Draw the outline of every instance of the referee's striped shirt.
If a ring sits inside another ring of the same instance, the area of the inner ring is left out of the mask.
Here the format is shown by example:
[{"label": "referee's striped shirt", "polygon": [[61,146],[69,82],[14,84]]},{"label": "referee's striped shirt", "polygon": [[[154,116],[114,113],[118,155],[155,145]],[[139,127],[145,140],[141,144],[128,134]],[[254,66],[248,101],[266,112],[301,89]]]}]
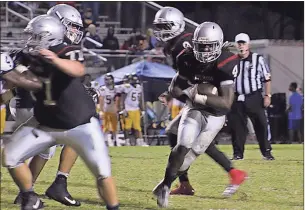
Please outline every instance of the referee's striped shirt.
[{"label": "referee's striped shirt", "polygon": [[263,88],[263,83],[271,80],[270,70],[264,60],[263,56],[259,55],[260,54],[250,52],[249,56],[248,57],[244,59],[240,59],[239,64],[234,67],[234,71],[232,72],[238,72],[238,76],[235,79],[235,83],[236,93],[240,95],[245,95],[250,94],[256,91],[261,91]]}]

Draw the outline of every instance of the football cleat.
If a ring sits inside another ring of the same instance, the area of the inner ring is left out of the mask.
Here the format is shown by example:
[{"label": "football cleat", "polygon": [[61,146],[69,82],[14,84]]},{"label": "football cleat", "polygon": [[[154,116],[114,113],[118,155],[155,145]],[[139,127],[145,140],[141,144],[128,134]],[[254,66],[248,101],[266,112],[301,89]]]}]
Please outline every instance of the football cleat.
[{"label": "football cleat", "polygon": [[232,169],[229,173],[230,178],[231,178],[230,184],[227,186],[222,195],[226,197],[230,197],[237,192],[237,191],[240,186],[248,177],[246,172],[241,170],[236,169]]},{"label": "football cleat", "polygon": [[195,190],[192,187],[189,182],[181,182],[179,186],[175,189],[173,189],[170,193],[170,195],[187,195],[192,196],[195,194]]},{"label": "football cleat", "polygon": [[153,194],[155,195],[157,199],[157,203],[160,208],[164,208],[168,207],[170,190],[167,186],[163,184],[163,179],[153,190]]},{"label": "football cleat", "polygon": [[81,204],[80,202],[72,198],[72,197],[69,192],[68,193],[67,186],[66,177],[59,175],[49,188],[47,189],[46,193],[45,193],[47,197],[54,200],[67,206],[80,206]]},{"label": "football cleat", "polygon": [[27,193],[22,193],[22,197],[21,210],[36,210],[44,208],[44,204],[43,203],[35,192],[25,192]]},{"label": "football cleat", "polygon": [[21,203],[22,205],[22,194],[23,193],[19,192],[13,203],[16,204],[20,205]]}]

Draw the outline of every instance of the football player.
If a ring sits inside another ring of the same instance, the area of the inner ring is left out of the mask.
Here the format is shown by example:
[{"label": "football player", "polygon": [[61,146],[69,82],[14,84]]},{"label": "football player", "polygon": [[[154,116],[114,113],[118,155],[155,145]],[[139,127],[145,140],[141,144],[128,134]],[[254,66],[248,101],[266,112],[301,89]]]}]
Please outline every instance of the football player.
[{"label": "football player", "polygon": [[[76,57],[75,53],[79,52],[78,47],[69,45],[63,42],[65,29],[61,22],[58,19],[48,15],[40,15],[29,22],[25,30],[29,37],[26,49],[20,53],[21,63],[25,66],[29,66],[30,71],[41,78],[44,84],[42,89],[34,93],[36,100],[34,108],[34,117],[14,133],[11,138],[4,146],[4,163],[22,193],[22,200],[21,209],[31,210],[43,208],[43,204],[34,191],[32,186],[32,175],[28,166],[23,162],[28,158],[39,153],[52,146],[59,144],[68,145],[79,154],[96,178],[98,191],[105,202],[108,209],[115,210],[119,209],[115,185],[111,176],[110,160],[96,116],[95,105],[92,99],[86,92],[80,78],[84,75],[84,67],[82,63],[70,59]],[[65,197],[66,201],[71,199]]]},{"label": "football player", "polygon": [[[166,42],[165,55],[171,57],[173,64],[173,68],[177,70],[177,62],[176,57],[181,53],[187,48],[193,46],[192,39],[193,35],[184,31],[185,27],[184,16],[178,9],[171,7],[164,7],[156,13],[154,21],[154,33],[159,40]],[[212,143],[207,149],[205,153],[224,168],[230,175],[233,180],[232,175],[229,173],[231,168],[226,166],[228,166],[227,157]],[[180,182],[179,187],[171,191],[171,195],[172,194],[194,195],[195,192],[189,182],[188,175],[189,174],[185,173],[178,177]],[[166,132],[172,149],[177,143],[177,137],[178,127],[181,117],[181,113],[173,119],[167,127]],[[230,73],[231,73],[233,69],[227,68]],[[166,91],[165,95],[169,93]]]},{"label": "football player", "polygon": [[[177,57],[177,62],[178,72],[172,81],[169,90],[172,96],[186,103],[186,107],[182,110],[182,115],[178,129],[178,142],[171,152],[163,181],[155,187],[153,192],[157,197],[157,202],[160,207],[167,207],[171,184],[179,174],[184,173],[188,170],[191,164],[199,155],[204,153],[224,125],[226,113],[230,110],[234,97],[234,76],[236,69],[234,67],[237,61],[237,56],[229,52],[223,51],[223,33],[219,25],[213,22],[204,22],[197,27],[193,36],[193,44],[194,48],[188,48],[182,52]],[[239,186],[243,183],[247,176],[246,172],[234,168],[228,158],[226,158],[227,166],[232,179],[230,184],[228,185],[223,194],[225,196],[230,196],[236,192]],[[201,94],[198,89],[199,85],[204,83],[211,84],[219,90],[220,94],[216,95],[211,94],[207,95]]]},{"label": "football player", "polygon": [[[122,90],[123,90],[125,85],[130,85],[129,80],[130,82],[130,76],[132,76],[128,73],[124,75],[123,80],[123,84],[117,86],[118,92],[120,95],[120,97],[117,97],[117,99],[119,106],[119,110],[123,110],[124,105],[124,101],[122,101],[122,96],[121,98]],[[124,114],[128,114],[121,111],[119,113],[119,119],[120,129],[123,131],[125,140],[125,144],[126,146],[130,146],[130,141],[128,137],[129,134],[126,132],[125,127],[125,118]]]},{"label": "football player", "polygon": [[117,115],[119,108],[118,100],[117,97],[119,97],[118,92],[118,88],[119,87],[115,86],[113,74],[107,73],[104,78],[105,86],[102,86],[100,90],[100,115],[103,122],[103,126],[104,132],[106,134],[110,132],[112,134],[113,142],[110,139],[110,143],[108,140],[108,145],[110,146],[117,145],[115,146],[120,146],[120,144],[117,140],[116,136],[117,132],[117,126],[118,124]]},{"label": "football player", "polygon": [[[47,189],[46,194],[48,197],[68,206],[79,206],[82,204],[77,200],[73,199],[67,189],[67,179],[69,175],[70,171],[77,159],[78,155],[72,148],[68,146],[64,146],[63,150],[61,151],[60,162],[58,167],[58,171],[55,179],[51,186]],[[79,12],[73,7],[69,5],[63,4],[59,4],[51,8],[50,8],[47,14],[56,18],[61,21],[65,29],[64,32],[64,42],[68,44],[79,44],[82,38],[83,34],[82,30],[83,26],[81,16]],[[33,177],[33,184],[39,175],[45,164],[47,160],[53,156],[52,152],[54,152],[55,146],[48,151],[44,152],[44,155],[37,155],[32,159],[30,163],[30,167]],[[70,60],[71,60],[77,63],[84,60],[82,52],[79,47],[74,46],[74,51],[68,52]],[[19,194],[13,203],[21,203],[21,194]]]},{"label": "football player", "polygon": [[24,70],[20,68],[16,68],[12,59],[8,53],[2,53],[1,51],[1,56],[0,83],[0,99],[1,115],[0,134],[2,135],[4,131],[6,118],[6,105],[12,99],[14,95],[11,89],[15,86],[26,88],[30,90],[36,90],[42,87],[42,83],[32,74],[28,72],[24,72]]},{"label": "football player", "polygon": [[[125,127],[125,131],[128,135],[132,127],[135,131],[136,140],[136,144],[140,146],[149,146],[144,141],[143,139],[141,125],[141,111],[139,110],[144,110],[142,102],[142,88],[138,77],[135,73],[130,76],[129,83],[131,84],[123,84],[120,91],[123,95],[122,96],[122,100],[123,110],[125,118],[124,127]],[[126,143],[128,145],[130,145],[130,141],[128,137],[127,136]]]}]

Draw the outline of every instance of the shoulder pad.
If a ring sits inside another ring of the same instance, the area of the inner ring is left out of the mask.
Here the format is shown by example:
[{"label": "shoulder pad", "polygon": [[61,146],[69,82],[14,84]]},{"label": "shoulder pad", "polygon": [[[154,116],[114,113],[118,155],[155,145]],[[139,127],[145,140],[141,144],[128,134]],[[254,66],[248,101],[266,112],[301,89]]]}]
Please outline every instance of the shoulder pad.
[{"label": "shoulder pad", "polygon": [[100,89],[100,91],[105,91],[106,90],[106,86],[101,86]]},{"label": "shoulder pad", "polygon": [[232,53],[227,51],[223,51],[219,58],[217,60],[217,67],[220,68],[233,68],[238,62],[238,55]]}]

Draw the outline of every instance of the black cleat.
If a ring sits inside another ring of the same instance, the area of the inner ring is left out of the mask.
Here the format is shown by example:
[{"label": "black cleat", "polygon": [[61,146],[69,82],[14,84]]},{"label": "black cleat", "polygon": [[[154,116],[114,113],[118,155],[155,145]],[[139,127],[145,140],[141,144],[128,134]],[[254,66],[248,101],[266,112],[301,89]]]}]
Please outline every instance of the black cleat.
[{"label": "black cleat", "polygon": [[51,199],[52,199],[67,206],[80,206],[81,204],[80,202],[72,198],[72,197],[68,191],[67,188],[67,184],[66,177],[61,175],[59,175],[45,193],[45,195]]},{"label": "black cleat", "polygon": [[35,192],[25,192],[27,193],[22,193],[22,197],[21,210],[36,210],[45,208],[43,203]]},{"label": "black cleat", "polygon": [[243,157],[238,155],[234,155],[232,159],[231,157],[231,160],[243,160]]},{"label": "black cleat", "polygon": [[14,201],[14,205],[15,204],[19,205],[22,204],[22,194],[20,191]]},{"label": "black cleat", "polygon": [[271,153],[267,153],[263,158],[265,160],[275,160],[275,159],[272,155]]}]

